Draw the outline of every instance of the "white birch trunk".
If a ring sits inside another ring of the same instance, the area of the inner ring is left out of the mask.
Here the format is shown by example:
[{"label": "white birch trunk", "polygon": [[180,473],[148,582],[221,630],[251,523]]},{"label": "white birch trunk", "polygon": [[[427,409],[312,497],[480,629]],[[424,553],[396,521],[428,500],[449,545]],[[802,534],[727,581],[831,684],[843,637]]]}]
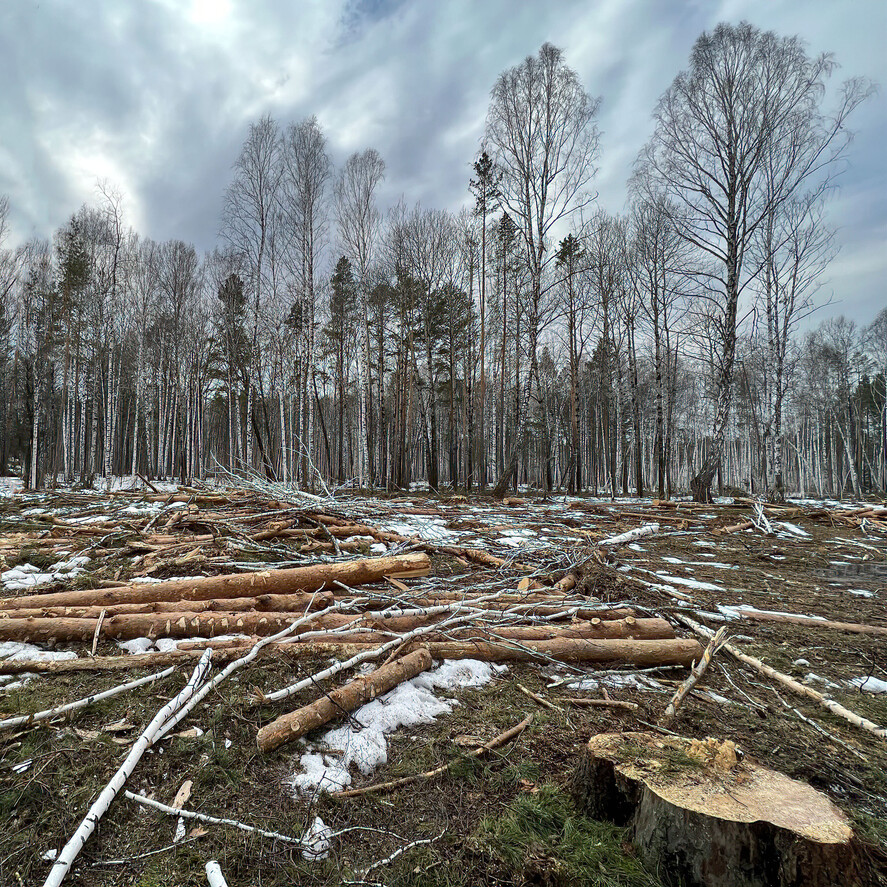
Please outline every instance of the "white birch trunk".
[{"label": "white birch trunk", "polygon": [[108,809],[133,771],[146,750],[154,744],[162,728],[193,695],[209,668],[211,649],[208,649],[201,658],[190,679],[181,692],[160,709],[134,745],[121,766],[93,804],[80,825],[60,853],[44,883],[44,887],[58,887],[70,869],[73,861],[94,831],[100,819]]}]

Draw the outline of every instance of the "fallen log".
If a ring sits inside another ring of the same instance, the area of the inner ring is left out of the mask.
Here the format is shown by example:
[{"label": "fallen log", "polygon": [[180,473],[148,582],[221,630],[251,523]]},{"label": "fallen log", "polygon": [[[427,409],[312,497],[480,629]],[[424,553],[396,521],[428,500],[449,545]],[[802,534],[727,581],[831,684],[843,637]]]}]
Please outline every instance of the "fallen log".
[{"label": "fallen log", "polygon": [[93,589],[0,598],[0,610],[63,606],[108,605],[159,601],[204,600],[315,591],[331,587],[336,581],[352,587],[379,581],[387,577],[411,577],[427,575],[430,571],[430,558],[421,552],[398,556],[366,559],[286,569],[230,574],[197,578],[171,579],[156,583],[136,583],[112,589]]},{"label": "fallen log", "polygon": [[[463,628],[432,631],[423,636],[430,642],[444,642],[448,640],[474,641],[481,637],[485,640],[504,643],[529,640],[542,641],[560,638],[665,640],[674,637],[673,629],[666,621],[658,619],[645,619],[620,622],[608,621],[596,625],[589,623],[571,623],[564,627],[505,626],[501,627],[494,624],[482,624]],[[392,631],[384,631],[385,626],[381,620],[368,623],[375,626],[359,632],[323,632],[322,627],[305,638],[294,638],[293,643],[355,643],[362,644],[383,643],[392,639]],[[196,649],[211,646],[215,649],[242,646],[245,642],[259,640],[257,636],[250,638],[227,638],[217,641],[211,638],[187,640],[179,644],[179,649]],[[426,625],[433,628],[435,622],[428,620],[415,626]],[[360,630],[360,623],[356,620],[355,628]]]},{"label": "fallen log", "polygon": [[738,762],[733,743],[708,740],[703,743],[678,737],[629,732],[598,734],[590,739],[573,779],[573,793],[579,809],[590,816],[630,826],[632,842],[647,867],[669,881],[699,887],[819,887],[861,883],[852,830],[845,815],[822,794],[808,785],[748,761]]},{"label": "fallen log", "polygon": [[[693,639],[639,640],[595,640],[567,638],[549,641],[505,642],[497,644],[479,641],[449,641],[424,644],[435,659],[456,659],[473,658],[496,662],[546,660],[595,663],[621,663],[640,666],[676,665],[689,666],[702,655],[702,646]],[[193,649],[128,656],[111,656],[54,661],[34,660],[0,661],[0,674],[43,673],[59,673],[81,671],[110,671],[163,666],[199,658],[202,649]],[[379,649],[376,644],[334,642],[330,643],[271,643],[261,651],[262,656],[273,654],[277,657],[296,660],[307,657],[322,658],[343,658],[374,652]],[[224,647],[214,653],[214,661],[226,661],[243,653],[250,648],[247,641],[243,646]]]},{"label": "fallen log", "polygon": [[[136,638],[212,638],[219,635],[238,634],[265,636],[273,634],[294,620],[303,616],[305,612],[207,611],[132,613],[94,618],[81,618],[58,615],[3,618],[6,614],[0,614],[0,640],[31,642],[90,640],[100,636],[116,640],[130,640]],[[584,638],[666,639],[675,637],[673,629],[665,620],[657,618],[629,618],[622,620],[594,620],[558,626],[521,626],[481,623],[473,630],[490,636],[519,640],[544,640],[559,637]],[[440,621],[440,613],[400,615],[328,613],[316,610],[310,618],[314,630],[335,630],[369,628],[382,632],[399,633]]]},{"label": "fallen log", "polygon": [[101,623],[97,620],[54,617],[0,620],[0,639],[31,642],[91,640],[98,627],[102,636],[117,640],[129,640],[142,637],[153,639],[160,637],[182,638],[205,637],[234,633],[271,635],[303,614],[228,613],[187,613],[163,614],[131,614],[107,618]]},{"label": "fallen log", "polygon": [[754,521],[746,520],[733,525],[719,528],[716,528],[712,531],[714,535],[723,535],[741,531],[754,527],[755,525]]},{"label": "fallen log", "polygon": [[24,619],[34,617],[97,619],[103,610],[110,616],[159,613],[236,612],[256,611],[265,612],[299,612],[307,610],[321,610],[331,606],[335,599],[333,593],[329,591],[288,595],[263,595],[256,597],[216,599],[201,601],[188,600],[117,604],[105,607],[101,605],[0,610],[0,624],[6,619]]},{"label": "fallen log", "polygon": [[260,729],[257,735],[257,746],[262,751],[267,752],[296,739],[327,723],[337,716],[349,712],[430,668],[433,660],[427,649],[422,648],[376,670],[368,675],[358,677],[346,685],[295,711],[282,716]]}]

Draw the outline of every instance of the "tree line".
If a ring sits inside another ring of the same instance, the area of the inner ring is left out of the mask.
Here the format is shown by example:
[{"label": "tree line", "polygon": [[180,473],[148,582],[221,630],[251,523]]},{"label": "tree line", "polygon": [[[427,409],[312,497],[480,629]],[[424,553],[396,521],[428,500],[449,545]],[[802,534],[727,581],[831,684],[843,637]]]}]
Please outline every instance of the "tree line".
[{"label": "tree line", "polygon": [[636,160],[627,211],[614,215],[597,207],[593,187],[599,148],[596,100],[551,44],[500,75],[492,90],[484,137],[467,183],[467,206],[455,213],[400,201],[383,215],[377,202],[386,164],[372,147],[334,167],[323,130],[314,116],[284,127],[268,115],[250,125],[225,196],[218,246],[203,256],[184,241],[154,242],[127,225],[123,195],[101,182],[96,205],[82,207],[48,240],[4,250],[9,205],[0,198],[0,463],[34,489],[46,483],[89,483],[123,474],[196,480],[222,472],[253,472],[312,491],[348,484],[362,488],[490,488],[497,495],[524,484],[540,490],[669,496],[686,489],[705,502],[715,486],[783,497],[787,488],[832,496],[887,488],[887,308],[865,330],[840,317],[801,337],[798,326],[812,313],[835,245],[825,208],[850,144],[849,116],[873,89],[859,78],[832,88],[833,58],[808,56],[802,43],[741,23],[700,35],[689,61],[654,109],[654,133]]}]

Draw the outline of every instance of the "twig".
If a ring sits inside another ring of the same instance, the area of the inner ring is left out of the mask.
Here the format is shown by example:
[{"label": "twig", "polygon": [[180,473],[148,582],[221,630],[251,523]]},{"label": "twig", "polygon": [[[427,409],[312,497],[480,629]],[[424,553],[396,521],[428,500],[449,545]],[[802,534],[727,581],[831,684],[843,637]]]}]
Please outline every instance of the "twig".
[{"label": "twig", "polygon": [[660,724],[664,725],[669,723],[674,719],[677,709],[685,697],[701,678],[707,669],[714,655],[726,642],[726,626],[722,626],[709,642],[700,660],[692,670],[691,673],[672,696],[660,720]]},{"label": "twig", "polygon": [[[386,791],[425,779],[429,779],[448,771],[457,762],[454,760],[431,770],[383,783],[337,792],[330,793],[331,797],[338,798],[354,797],[378,791]],[[531,712],[518,724],[507,731],[490,740],[482,746],[469,753],[469,757],[479,757],[487,752],[507,743],[522,733],[534,719]]]},{"label": "twig", "polygon": [[371,872],[376,869],[386,865],[392,862],[407,851],[417,846],[431,844],[441,839],[446,832],[445,828],[440,834],[433,838],[419,839],[409,843],[399,848],[387,857],[373,863],[362,872],[361,877],[364,878]]},{"label": "twig", "polygon": [[193,837],[178,842],[170,844],[163,847],[141,853],[133,856],[106,860],[97,860],[90,863],[91,866],[100,866],[125,865],[131,862],[149,857],[173,849],[180,847],[197,839]]},{"label": "twig", "polygon": [[522,684],[518,683],[517,686],[519,690],[531,699],[547,709],[559,712],[564,711],[560,707],[553,704],[542,696],[531,691]]}]

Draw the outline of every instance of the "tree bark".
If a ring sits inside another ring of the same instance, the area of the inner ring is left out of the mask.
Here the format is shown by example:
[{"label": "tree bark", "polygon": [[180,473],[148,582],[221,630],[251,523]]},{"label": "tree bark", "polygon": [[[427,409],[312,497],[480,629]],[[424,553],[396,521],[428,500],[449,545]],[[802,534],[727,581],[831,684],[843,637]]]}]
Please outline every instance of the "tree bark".
[{"label": "tree bark", "polygon": [[349,586],[371,583],[387,577],[420,576],[430,572],[430,560],[426,554],[417,553],[393,557],[365,559],[341,563],[241,574],[231,574],[193,579],[173,579],[154,584],[136,583],[118,588],[86,590],[18,596],[0,599],[0,610],[36,607],[107,605],[152,601],[205,600],[266,594],[289,594],[299,591],[312,592],[331,585],[338,580]]},{"label": "tree bark", "polygon": [[433,660],[427,649],[422,648],[380,668],[368,675],[359,677],[348,684],[322,697],[309,705],[282,716],[259,730],[257,736],[258,749],[265,752],[271,751],[286,743],[290,742],[373,699],[430,668]]}]

